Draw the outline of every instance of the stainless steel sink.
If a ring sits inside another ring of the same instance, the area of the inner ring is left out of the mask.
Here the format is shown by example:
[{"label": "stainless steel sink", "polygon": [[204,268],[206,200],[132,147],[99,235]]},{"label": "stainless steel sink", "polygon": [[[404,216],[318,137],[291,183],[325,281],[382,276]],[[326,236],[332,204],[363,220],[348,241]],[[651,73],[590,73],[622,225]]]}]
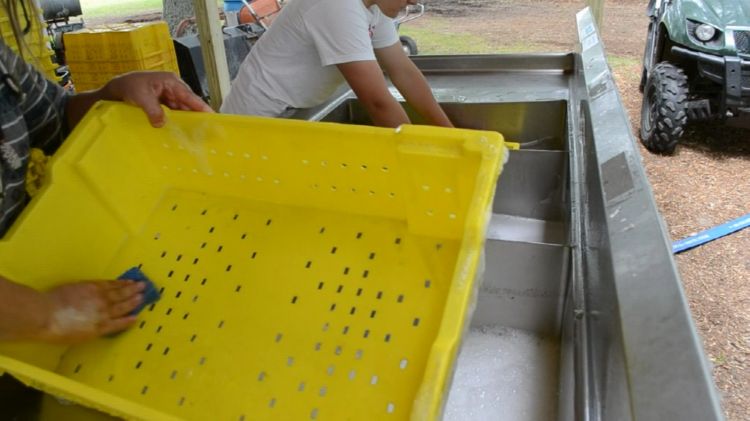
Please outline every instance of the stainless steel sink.
[{"label": "stainless steel sink", "polygon": [[[564,101],[548,101],[544,102],[490,103],[441,102],[442,107],[450,119],[457,127],[474,129],[498,131],[508,139],[522,143],[523,148],[550,150],[560,150],[564,148],[566,106]],[[340,103],[319,119],[323,121],[365,125],[372,125],[371,119],[357,98],[349,98]],[[408,104],[401,103],[413,124],[427,124],[423,118]]]},{"label": "stainless steel sink", "polygon": [[[567,103],[560,101],[493,103],[440,103],[456,126],[464,128],[494,130],[522,144],[522,150],[512,151],[496,189],[492,218],[487,233],[485,270],[464,351],[460,358],[445,412],[446,419],[465,420],[487,419],[546,420],[554,417],[557,411],[561,330],[565,292],[569,283],[568,190]],[[321,121],[349,124],[372,124],[365,110],[356,98],[347,98],[321,116]],[[424,124],[422,118],[407,104],[402,104],[414,124]],[[504,377],[501,373],[515,368],[524,374]],[[483,394],[488,398],[483,403],[478,397]],[[494,371],[497,376],[486,376]],[[510,405],[515,411],[506,411]]]},{"label": "stainless steel sink", "polygon": [[[669,246],[640,157],[590,13],[586,9],[577,15],[580,44],[577,53],[444,56],[416,56],[411,58],[427,77],[434,94],[458,127],[499,131],[509,140],[521,143],[522,149],[512,152],[497,186],[485,250],[485,271],[446,399],[445,420],[580,421],[619,420],[722,420],[718,396],[711,379],[711,372],[696,333]],[[318,108],[297,111],[291,118],[349,124],[371,124],[365,112],[349,88],[343,88]],[[407,104],[405,109],[414,124],[424,123]],[[413,420],[425,420],[423,414],[411,413]]]},{"label": "stainless steel sink", "polygon": [[[411,58],[426,76],[436,98],[457,127],[500,131],[507,139],[521,143],[521,150],[513,151],[498,184],[485,248],[486,266],[470,325],[460,352],[444,412],[446,420],[609,420],[640,419],[721,420],[718,396],[683,293],[665,233],[621,102],[589,11],[578,14],[580,45],[578,54],[522,54],[487,56],[419,56]],[[297,112],[293,118],[349,124],[371,124],[368,116],[351,91],[345,88],[320,107]],[[411,107],[403,105],[413,124],[424,123]]]}]

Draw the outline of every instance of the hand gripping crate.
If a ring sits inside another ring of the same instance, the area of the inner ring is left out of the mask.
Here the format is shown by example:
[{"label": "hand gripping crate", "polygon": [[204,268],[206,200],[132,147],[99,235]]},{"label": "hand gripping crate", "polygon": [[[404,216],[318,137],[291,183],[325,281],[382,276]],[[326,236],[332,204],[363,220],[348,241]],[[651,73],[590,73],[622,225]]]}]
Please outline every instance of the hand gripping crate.
[{"label": "hand gripping crate", "polygon": [[168,112],[168,124],[160,129],[151,128],[141,110],[123,104],[98,103],[50,161],[49,180],[0,242],[0,274],[39,289],[74,280],[114,278],[128,268],[137,265],[163,290],[161,300],[143,311],[135,327],[118,335],[68,347],[34,344],[0,344],[0,369],[53,395],[129,419],[255,420],[260,419],[371,419],[375,420],[432,419],[438,417],[477,288],[477,278],[495,185],[507,150],[500,133],[406,125],[398,129],[186,112]]},{"label": "hand gripping crate", "polygon": [[108,24],[89,27],[73,32],[64,34],[63,38],[66,52],[66,59],[76,88],[80,91],[99,88],[110,79],[118,75],[132,71],[145,70],[155,70],[179,73],[174,47],[166,22]]}]

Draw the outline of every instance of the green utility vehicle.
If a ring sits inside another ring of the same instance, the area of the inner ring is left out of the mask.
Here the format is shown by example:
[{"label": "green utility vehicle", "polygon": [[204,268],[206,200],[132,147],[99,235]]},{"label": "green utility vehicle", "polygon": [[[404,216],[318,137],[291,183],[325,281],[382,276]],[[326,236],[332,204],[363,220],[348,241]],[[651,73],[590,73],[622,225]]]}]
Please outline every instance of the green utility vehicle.
[{"label": "green utility vehicle", "polygon": [[673,152],[689,121],[706,120],[720,120],[732,125],[747,126],[750,119],[750,0],[650,0],[647,11],[650,21],[643,63],[643,69],[640,88],[643,93],[640,137],[644,145],[653,152],[666,153]]}]

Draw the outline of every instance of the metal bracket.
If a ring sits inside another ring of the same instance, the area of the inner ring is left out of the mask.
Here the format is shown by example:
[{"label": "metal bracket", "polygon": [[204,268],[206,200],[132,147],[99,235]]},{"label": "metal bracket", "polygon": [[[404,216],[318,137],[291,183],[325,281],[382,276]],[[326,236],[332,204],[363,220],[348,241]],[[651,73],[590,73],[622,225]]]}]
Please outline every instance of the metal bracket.
[{"label": "metal bracket", "polygon": [[725,72],[726,106],[737,106],[741,104],[742,90],[742,74],[741,59],[738,57],[725,57]]},{"label": "metal bracket", "polygon": [[688,119],[692,121],[706,120],[711,117],[711,110],[710,101],[707,99],[700,99],[687,102],[686,107],[686,114],[688,115]]}]

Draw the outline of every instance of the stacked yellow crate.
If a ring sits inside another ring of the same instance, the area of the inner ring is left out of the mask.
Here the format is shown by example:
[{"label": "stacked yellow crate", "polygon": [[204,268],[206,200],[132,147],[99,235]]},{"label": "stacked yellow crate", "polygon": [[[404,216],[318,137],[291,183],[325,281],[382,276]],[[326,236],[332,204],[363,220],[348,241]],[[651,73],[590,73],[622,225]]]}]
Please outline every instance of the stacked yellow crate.
[{"label": "stacked yellow crate", "polygon": [[158,70],[179,73],[175,52],[166,22],[150,22],[146,23],[128,23],[100,25],[65,34],[64,41],[67,63],[71,73],[71,77],[78,91],[99,88],[114,76],[136,70]]},{"label": "stacked yellow crate", "polygon": [[28,29],[25,34],[20,47],[16,41],[9,18],[4,8],[0,7],[0,34],[4,43],[10,47],[13,51],[23,56],[29,62],[50,79],[57,80],[55,70],[57,66],[53,59],[54,53],[50,46],[47,36],[46,25],[42,17],[41,9],[33,1],[32,9],[27,11],[25,16],[22,8],[19,7],[17,11],[19,24],[23,31],[28,25]]}]

